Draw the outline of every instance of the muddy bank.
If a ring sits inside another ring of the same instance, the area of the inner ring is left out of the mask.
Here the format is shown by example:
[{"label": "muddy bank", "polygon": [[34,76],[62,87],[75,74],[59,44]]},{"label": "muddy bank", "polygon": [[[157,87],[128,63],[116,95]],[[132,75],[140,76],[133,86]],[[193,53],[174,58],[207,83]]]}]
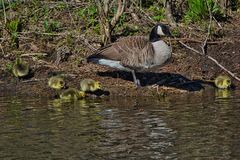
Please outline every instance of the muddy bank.
[{"label": "muddy bank", "polygon": [[[60,53],[54,41],[46,41],[43,43],[42,39],[36,39],[31,42],[22,41],[19,49],[3,48],[6,53],[1,53],[0,66],[0,94],[7,94],[7,92],[14,92],[16,95],[21,94],[32,96],[55,97],[58,93],[47,86],[47,80],[52,73],[59,72],[66,74],[66,81],[68,86],[79,88],[79,83],[82,78],[91,78],[101,82],[104,90],[109,92],[111,96],[127,96],[131,97],[146,96],[162,97],[162,96],[170,94],[178,94],[190,92],[198,92],[207,87],[214,87],[201,82],[207,80],[213,80],[218,74],[225,74],[223,70],[211,61],[185,48],[175,41],[172,41],[173,47],[173,55],[171,61],[166,65],[160,68],[150,70],[143,72],[139,72],[136,74],[144,87],[136,88],[132,80],[131,74],[106,67],[93,64],[83,63],[84,59],[93,53],[85,47],[85,50],[80,54],[74,50],[67,46],[69,54],[65,60],[56,64],[56,53]],[[239,18],[235,17],[230,23],[224,24],[224,33],[222,37],[213,38],[211,41],[217,43],[212,43],[208,45],[207,54],[213,57],[229,70],[238,76],[240,76],[240,43],[239,39],[240,33],[240,25]],[[31,75],[28,79],[17,81],[8,69],[8,64],[12,62],[17,56],[16,52],[27,53],[32,53],[35,51],[47,53],[47,56],[40,57],[27,55],[23,56],[24,60],[28,61],[31,66]],[[188,28],[183,26],[180,38],[189,36]],[[200,43],[186,41],[187,44],[199,50]],[[239,87],[239,82],[233,79],[233,82],[237,90]],[[197,35],[199,32],[190,30]]]}]

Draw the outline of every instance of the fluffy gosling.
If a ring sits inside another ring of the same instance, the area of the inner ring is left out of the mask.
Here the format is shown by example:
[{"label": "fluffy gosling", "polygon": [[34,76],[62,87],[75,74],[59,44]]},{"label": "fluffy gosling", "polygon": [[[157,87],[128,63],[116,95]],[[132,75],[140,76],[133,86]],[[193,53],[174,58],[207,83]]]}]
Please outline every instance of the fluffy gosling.
[{"label": "fluffy gosling", "polygon": [[225,75],[220,75],[216,77],[214,81],[215,86],[220,89],[226,89],[230,87],[232,83],[230,77],[229,77]]},{"label": "fluffy gosling", "polygon": [[85,92],[88,91],[94,92],[95,91],[102,88],[101,83],[98,81],[92,80],[94,79],[84,79],[82,80],[81,80],[80,84],[81,90]]},{"label": "fluffy gosling", "polygon": [[29,67],[28,63],[24,61],[20,58],[17,58],[14,64],[13,65],[12,71],[15,77],[19,77],[18,78],[26,76],[29,74]]},{"label": "fluffy gosling", "polygon": [[59,90],[65,87],[65,82],[63,78],[59,76],[52,76],[48,81],[49,88],[50,87],[54,89]]},{"label": "fluffy gosling", "polygon": [[78,89],[72,88],[70,88],[64,91],[60,94],[60,98],[64,100],[76,100],[84,98],[86,96],[85,93],[85,92],[77,90]]}]

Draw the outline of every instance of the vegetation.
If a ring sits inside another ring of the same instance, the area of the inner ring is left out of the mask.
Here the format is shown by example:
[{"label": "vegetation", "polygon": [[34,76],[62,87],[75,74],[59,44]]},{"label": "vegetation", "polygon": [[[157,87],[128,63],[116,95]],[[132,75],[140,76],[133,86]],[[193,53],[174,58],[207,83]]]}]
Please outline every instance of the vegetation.
[{"label": "vegetation", "polygon": [[[180,0],[175,1],[169,0],[161,0],[157,1],[151,0],[132,0],[134,1],[120,0],[113,1],[107,0],[86,0],[74,2],[52,1],[26,1],[18,0],[14,1],[10,0],[2,0],[0,4],[0,18],[1,25],[0,28],[0,37],[2,41],[2,46],[5,46],[4,50],[18,48],[24,44],[31,43],[30,38],[33,41],[37,40],[39,44],[45,43],[46,40],[51,41],[53,48],[59,47],[66,44],[75,54],[83,54],[88,48],[95,49],[88,45],[93,43],[104,45],[116,40],[120,36],[125,36],[138,34],[145,34],[154,23],[162,22],[172,24],[169,20],[169,14],[173,21],[177,21],[177,23],[184,23],[188,25],[196,23],[201,24],[199,27],[206,31],[206,27],[210,14],[218,21],[228,17],[233,13],[228,11],[239,11],[239,2],[236,0],[229,1],[232,2],[224,7],[219,1],[211,0]],[[172,31],[177,36],[181,35],[180,30],[176,28]],[[215,23],[212,27],[217,26]],[[84,42],[79,44],[79,41]],[[42,48],[43,51],[47,48]],[[198,23],[203,21],[205,23]]]},{"label": "vegetation", "polygon": [[213,16],[220,17],[222,17],[223,13],[219,5],[213,0],[205,0],[207,1],[201,0],[188,0],[188,7],[189,7],[187,12],[185,16],[185,19],[187,23],[192,22],[198,22],[204,20],[209,19],[210,14],[213,14]]},{"label": "vegetation", "polygon": [[16,47],[18,48],[19,44],[19,40],[18,38],[19,34],[18,34],[21,30],[21,24],[20,19],[15,19],[17,20],[13,20],[7,23],[7,27],[6,27],[8,32],[10,33],[11,37],[11,42],[12,42],[11,44]]},{"label": "vegetation", "polygon": [[[141,0],[84,0],[72,1],[34,0],[30,1],[20,0],[0,0],[0,59],[2,63],[0,67],[1,77],[0,81],[7,81],[8,76],[3,76],[6,70],[12,71],[14,63],[10,63],[17,57],[22,57],[34,67],[31,68],[34,73],[34,77],[41,79],[47,76],[48,71],[57,70],[71,72],[70,80],[75,74],[84,79],[87,71],[92,72],[94,68],[83,68],[89,67],[86,63],[86,57],[97,49],[122,37],[133,35],[147,35],[152,27],[157,23],[162,22],[171,26],[172,33],[176,38],[171,40],[175,53],[177,53],[176,49],[183,50],[182,54],[173,54],[177,59],[173,59],[174,62],[180,63],[187,57],[184,53],[183,47],[177,42],[181,41],[186,42],[199,50],[212,49],[208,44],[215,44],[220,45],[225,42],[227,38],[223,39],[226,34],[225,26],[233,27],[227,23],[239,15],[239,1],[235,0]],[[215,59],[229,56],[220,63],[223,63],[233,60],[234,63],[229,63],[224,66],[229,66],[238,63],[238,59],[234,58],[234,53],[230,51],[223,55],[213,56]],[[190,65],[173,70],[178,72],[189,70],[186,74],[192,71]],[[202,64],[204,66],[203,62],[194,58],[188,61],[189,65],[196,63]],[[198,71],[196,67],[196,74],[200,73],[200,66]],[[210,15],[213,18],[209,26]],[[204,69],[201,73],[207,73]],[[174,20],[177,25],[174,27]],[[205,45],[200,46],[204,41]],[[231,2],[227,4],[221,2]],[[100,77],[98,80],[102,82]],[[235,32],[229,33],[234,34]]]}]

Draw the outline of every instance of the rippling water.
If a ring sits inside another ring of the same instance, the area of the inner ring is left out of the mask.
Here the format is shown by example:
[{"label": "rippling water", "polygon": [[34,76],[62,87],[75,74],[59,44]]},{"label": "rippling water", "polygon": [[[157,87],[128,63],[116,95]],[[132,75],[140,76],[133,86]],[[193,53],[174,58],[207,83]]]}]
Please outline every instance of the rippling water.
[{"label": "rippling water", "polygon": [[240,159],[240,91],[234,91],[224,92],[222,91],[205,91],[201,93],[170,96],[162,99],[150,99],[142,97],[136,98],[110,98],[103,100],[99,99],[95,100],[83,100],[73,103],[37,98],[18,97],[9,95],[0,97],[0,159],[139,159],[225,159]]}]

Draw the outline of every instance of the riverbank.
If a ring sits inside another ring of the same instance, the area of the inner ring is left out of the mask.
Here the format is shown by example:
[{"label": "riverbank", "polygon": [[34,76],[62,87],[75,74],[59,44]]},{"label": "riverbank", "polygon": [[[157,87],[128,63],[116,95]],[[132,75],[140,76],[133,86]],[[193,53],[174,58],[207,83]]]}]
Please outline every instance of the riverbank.
[{"label": "riverbank", "polygon": [[[47,34],[36,32],[39,26],[33,24],[29,25],[26,32],[22,31],[19,36],[19,48],[11,47],[8,33],[4,29],[2,32],[5,37],[2,41],[1,46],[0,73],[0,92],[11,91],[17,94],[25,94],[31,96],[41,96],[54,97],[57,93],[47,86],[47,81],[50,75],[54,73],[64,73],[66,77],[67,86],[79,88],[79,83],[82,78],[91,78],[100,81],[103,86],[103,90],[110,93],[110,96],[127,96],[131,97],[146,96],[153,96],[161,97],[170,94],[180,94],[192,91],[198,92],[207,87],[214,87],[204,82],[206,80],[213,80],[218,74],[226,74],[224,71],[210,60],[184,47],[175,40],[170,40],[173,47],[173,55],[171,61],[166,65],[160,68],[150,70],[136,74],[144,87],[136,88],[131,78],[131,74],[115,70],[108,67],[85,63],[85,58],[94,52],[86,44],[96,48],[100,47],[99,40],[102,38],[94,33],[90,35],[91,29],[87,30],[83,39],[81,32],[76,32],[76,27],[67,23],[60,33],[55,33]],[[240,43],[239,39],[240,33],[240,25],[239,16],[233,15],[231,19],[227,22],[218,22],[221,27],[216,27],[213,34],[210,39],[208,45],[207,54],[211,56],[236,75],[240,77],[240,53]],[[173,30],[178,31],[177,38],[200,51],[200,47],[205,40],[206,32],[195,25],[184,25],[179,23],[178,28]],[[17,56],[20,56],[30,64],[32,74],[26,79],[18,81],[16,79],[9,70],[11,64]],[[136,33],[133,35],[147,35],[151,28],[149,25],[145,25],[142,32]],[[239,88],[240,83],[233,79],[236,88]],[[134,25],[142,25],[135,22]],[[65,14],[65,20],[67,19]]]}]

